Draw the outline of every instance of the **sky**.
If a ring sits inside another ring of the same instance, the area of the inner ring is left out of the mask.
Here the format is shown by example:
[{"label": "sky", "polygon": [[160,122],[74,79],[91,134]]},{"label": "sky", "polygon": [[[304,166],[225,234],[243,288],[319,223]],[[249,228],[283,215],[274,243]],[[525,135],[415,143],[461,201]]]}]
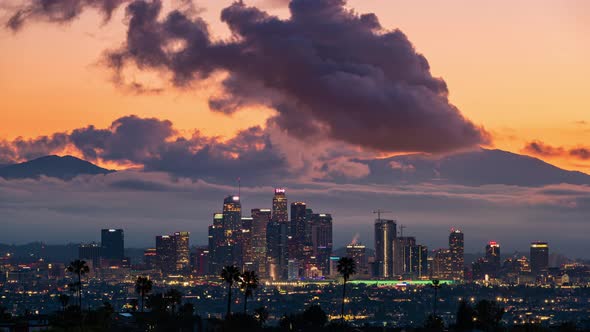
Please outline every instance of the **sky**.
[{"label": "sky", "polygon": [[[232,1],[103,1],[64,1],[65,7],[39,8],[36,1],[10,0],[0,5],[0,20],[6,23],[0,34],[0,164],[18,162],[51,153],[76,155],[108,168],[143,170],[144,182],[166,182],[166,186],[121,188],[117,179],[85,179],[81,196],[73,184],[48,179],[0,182],[0,189],[5,202],[1,207],[13,226],[0,242],[12,239],[34,220],[68,221],[87,220],[89,230],[112,213],[96,207],[96,201],[111,211],[120,206],[121,218],[129,227],[143,233],[133,241],[142,246],[153,233],[168,229],[146,215],[150,200],[171,206],[174,228],[194,221],[190,202],[220,190],[243,175],[247,193],[252,192],[250,208],[271,200],[260,192],[266,186],[303,183],[308,187],[294,189],[300,198],[310,197],[320,209],[342,216],[337,238],[342,245],[357,231],[366,242],[371,242],[371,227],[354,228],[357,219],[371,220],[370,210],[381,206],[392,210],[421,236],[440,247],[446,238],[432,235],[456,225],[478,234],[470,250],[481,249],[488,233],[503,237],[512,249],[524,249],[529,238],[505,233],[511,226],[521,235],[538,222],[549,225],[539,237],[556,234],[552,220],[559,220],[571,230],[588,231],[587,185],[566,189],[576,191],[574,204],[525,186],[498,188],[495,182],[481,188],[438,185],[433,193],[412,186],[388,188],[386,193],[371,183],[342,194],[342,178],[361,180],[371,171],[357,159],[382,158],[403,153],[420,152],[436,156],[488,147],[536,157],[561,168],[590,173],[590,109],[586,80],[590,75],[590,5],[584,1],[498,1],[485,3],[462,0],[440,2],[424,1],[341,0],[293,1],[269,0],[245,1],[246,5],[232,5]],[[212,210],[208,200],[221,202],[222,192],[215,199],[207,198],[195,213],[200,220],[190,231],[203,237]],[[522,200],[506,211],[505,200],[497,201],[498,192],[509,196],[516,192],[542,198],[543,203]],[[564,251],[576,255],[585,252],[562,237]],[[365,206],[353,209],[345,207],[372,190]],[[59,192],[80,204],[56,203],[51,192]],[[147,201],[130,200],[126,208],[119,200],[130,193]],[[414,210],[426,201],[432,203],[430,212]],[[48,231],[47,236],[58,242],[65,237]],[[106,4],[116,4],[111,12],[102,8]],[[408,199],[404,191],[419,191]],[[26,214],[14,206],[28,206]],[[86,227],[70,234],[86,234]],[[330,190],[318,190],[318,181]],[[124,176],[138,177],[134,171]],[[104,188],[96,193],[93,185]]]}]

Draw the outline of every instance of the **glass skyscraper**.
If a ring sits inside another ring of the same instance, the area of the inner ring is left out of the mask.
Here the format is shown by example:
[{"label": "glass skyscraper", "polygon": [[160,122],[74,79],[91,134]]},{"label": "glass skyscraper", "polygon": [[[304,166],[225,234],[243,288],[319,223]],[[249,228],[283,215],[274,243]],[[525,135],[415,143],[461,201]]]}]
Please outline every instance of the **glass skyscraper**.
[{"label": "glass skyscraper", "polygon": [[101,254],[102,258],[109,260],[116,260],[121,261],[124,257],[124,234],[123,229],[102,229],[101,234]]},{"label": "glass skyscraper", "polygon": [[394,240],[397,234],[396,231],[397,226],[395,220],[377,219],[375,221],[375,264],[373,273],[378,277],[383,278],[389,278],[393,276],[393,261],[394,253],[393,248]]},{"label": "glass skyscraper", "polygon": [[547,242],[540,242],[532,242],[530,246],[530,265],[532,274],[535,276],[539,275],[542,272],[548,270],[549,256],[549,247]]},{"label": "glass skyscraper", "polygon": [[464,233],[457,229],[451,229],[449,237],[449,246],[451,262],[451,278],[455,280],[464,280]]}]

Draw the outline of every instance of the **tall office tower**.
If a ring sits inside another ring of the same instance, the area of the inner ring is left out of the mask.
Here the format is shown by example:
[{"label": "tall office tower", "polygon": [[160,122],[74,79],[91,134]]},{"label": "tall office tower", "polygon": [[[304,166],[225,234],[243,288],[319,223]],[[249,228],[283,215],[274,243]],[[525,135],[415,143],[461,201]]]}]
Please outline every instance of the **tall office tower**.
[{"label": "tall office tower", "polygon": [[361,277],[365,277],[369,275],[368,264],[368,260],[366,254],[366,246],[360,243],[352,243],[346,246],[346,256],[353,259],[355,261],[357,274]]},{"label": "tall office tower", "polygon": [[306,215],[306,203],[302,202],[292,202],[291,205],[291,215],[290,230],[290,234],[293,240],[295,246],[300,249],[296,253],[296,257],[289,257],[300,260],[302,255],[301,249],[306,242],[306,226],[307,222]]},{"label": "tall office tower", "polygon": [[393,244],[396,237],[396,224],[395,220],[375,219],[375,261],[373,274],[378,277],[383,278],[389,278],[393,276],[393,258],[394,254],[393,249]]},{"label": "tall office tower", "polygon": [[271,209],[251,209],[252,222],[252,226],[253,268],[261,278],[268,278],[267,269],[267,226],[271,219]]},{"label": "tall office tower", "polygon": [[430,272],[432,278],[443,279],[450,279],[452,275],[452,271],[451,256],[450,249],[439,249],[434,251],[434,256],[432,262],[432,270],[428,272]]},{"label": "tall office tower", "polygon": [[410,253],[409,252],[410,248],[416,245],[416,241],[415,237],[396,237],[393,241],[393,275],[402,275],[410,273],[409,260]]},{"label": "tall office tower", "polygon": [[101,246],[97,243],[93,242],[93,243],[84,244],[80,244],[78,251],[78,258],[84,260],[88,261],[92,264],[92,268],[95,269],[100,266],[101,250]]},{"label": "tall office tower", "polygon": [[189,232],[175,232],[174,237],[175,255],[174,253],[175,261],[175,268],[176,272],[188,272],[190,268],[190,249]]},{"label": "tall office tower", "polygon": [[226,238],[231,239],[233,232],[237,232],[241,227],[241,218],[242,218],[240,197],[234,195],[232,196],[228,196],[224,199],[223,206],[223,224]]},{"label": "tall office tower", "polygon": [[500,244],[495,241],[490,241],[486,246],[486,253],[485,257],[489,265],[490,271],[494,276],[495,274],[494,272],[500,271],[499,270],[501,266],[501,263]]},{"label": "tall office tower", "polygon": [[288,267],[288,223],[271,220],[267,225],[266,241],[267,247],[267,272],[269,277],[273,280],[283,280],[287,279]]},{"label": "tall office tower", "polygon": [[242,226],[239,234],[238,245],[240,249],[240,253],[239,260],[241,263],[242,270],[246,270],[250,271],[253,270],[253,255],[254,253],[252,241],[253,231],[253,217],[242,217]]},{"label": "tall office tower", "polygon": [[166,275],[176,273],[176,268],[175,245],[174,236],[165,235],[161,235],[156,237],[156,252],[157,256],[158,266],[162,273]]},{"label": "tall office tower", "polygon": [[102,229],[101,234],[101,252],[102,258],[109,260],[118,261],[122,261],[124,257],[124,234],[122,229]]},{"label": "tall office tower", "polygon": [[213,275],[220,273],[224,265],[223,249],[226,243],[225,238],[225,234],[223,224],[223,213],[214,213],[213,224],[209,226],[208,231],[208,239],[209,259],[209,263],[208,272]]},{"label": "tall office tower", "polygon": [[530,266],[532,274],[535,276],[539,275],[542,272],[548,270],[549,256],[549,247],[547,242],[540,242],[532,242],[530,246]]},{"label": "tall office tower", "polygon": [[408,245],[405,250],[405,262],[404,266],[405,268],[404,275],[409,277],[413,279],[423,279],[428,277],[428,250],[426,246],[413,244],[415,245]]},{"label": "tall office tower", "polygon": [[272,203],[272,220],[277,222],[286,223],[288,222],[289,215],[288,214],[288,208],[286,194],[286,190],[283,188],[276,188],[274,191],[274,195]]},{"label": "tall office tower", "polygon": [[453,280],[464,280],[464,233],[459,230],[452,228],[449,237],[449,247],[451,258],[451,262],[452,274],[451,276]]},{"label": "tall office tower", "polygon": [[330,274],[330,257],[332,253],[333,244],[332,233],[332,218],[331,214],[312,214],[310,219],[311,231],[311,241],[316,259],[317,267],[321,270],[323,275],[326,276]]}]

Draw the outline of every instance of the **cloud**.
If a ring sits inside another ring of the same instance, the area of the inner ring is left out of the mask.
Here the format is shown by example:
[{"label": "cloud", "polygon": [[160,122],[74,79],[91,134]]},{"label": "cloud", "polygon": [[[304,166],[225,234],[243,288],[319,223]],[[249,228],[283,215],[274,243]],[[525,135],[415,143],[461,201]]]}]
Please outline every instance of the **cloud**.
[{"label": "cloud", "polygon": [[92,125],[74,130],[70,133],[60,133],[28,140],[20,138],[12,142],[0,141],[0,160],[5,163],[21,161],[50,154],[54,154],[65,149],[75,151],[78,156],[93,162],[110,162],[122,165],[137,165],[148,171],[158,171],[167,172],[179,176],[185,176],[213,180],[217,182],[234,182],[240,175],[247,181],[254,181],[266,178],[270,180],[287,175],[286,158],[272,143],[268,132],[259,127],[252,127],[239,132],[231,139],[224,141],[219,138],[205,136],[196,130],[190,137],[181,136],[170,121],[153,118],[142,118],[132,115],[116,119],[108,128],[100,129]]},{"label": "cloud", "polygon": [[559,147],[552,146],[537,140],[532,142],[527,143],[523,149],[523,153],[524,152],[544,157],[568,157],[581,160],[590,160],[590,147],[577,147],[573,148]]},{"label": "cloud", "polygon": [[[448,99],[448,88],[443,79],[432,76],[427,58],[417,52],[403,31],[384,29],[375,14],[358,14],[346,8],[345,0],[294,0],[289,3],[290,18],[282,19],[237,0],[222,11],[221,18],[232,32],[233,38],[217,41],[210,35],[207,23],[190,11],[178,9],[163,13],[161,1],[134,0],[125,7],[128,25],[126,39],[122,47],[106,52],[104,61],[114,72],[115,83],[126,84],[125,69],[130,66],[171,75],[174,85],[185,88],[218,72],[227,73],[227,78],[222,82],[223,91],[209,100],[213,110],[230,114],[249,106],[268,106],[278,111],[267,124],[277,126],[289,135],[303,141],[336,141],[358,146],[371,151],[405,151],[444,152],[471,148],[490,142],[490,134],[464,117]],[[75,13],[87,7],[102,6],[101,1],[71,1]],[[131,81],[130,86],[143,87],[141,82]]]},{"label": "cloud", "polygon": [[110,20],[114,11],[121,5],[131,0],[27,0],[15,10],[6,23],[6,27],[14,31],[19,31],[27,21],[37,21],[41,20],[50,22],[63,24],[71,22],[80,16],[85,10],[90,8],[98,10],[103,16],[105,22]]},{"label": "cloud", "polygon": [[68,141],[68,135],[64,133],[56,133],[50,136],[41,136],[34,139],[27,139],[19,137],[10,142],[4,141],[0,141],[0,164],[5,164],[32,159],[47,155],[47,154],[61,151],[66,148]]},{"label": "cloud", "polygon": [[574,148],[570,150],[569,151],[569,155],[573,157],[584,160],[589,160],[590,158],[590,148]]}]

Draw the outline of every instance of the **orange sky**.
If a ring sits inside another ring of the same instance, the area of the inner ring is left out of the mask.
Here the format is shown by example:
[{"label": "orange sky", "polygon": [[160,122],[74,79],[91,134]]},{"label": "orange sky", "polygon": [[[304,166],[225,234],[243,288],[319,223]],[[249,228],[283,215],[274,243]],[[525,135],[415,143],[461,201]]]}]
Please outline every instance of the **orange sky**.
[{"label": "orange sky", "polygon": [[[537,139],[552,145],[570,147],[590,145],[590,103],[587,80],[590,72],[590,4],[583,0],[534,0],[485,2],[464,0],[440,1],[355,0],[348,3],[360,12],[376,12],[384,27],[401,29],[430,62],[433,74],[444,78],[449,86],[451,100],[468,118],[483,126],[494,135],[494,146],[519,153],[526,142]],[[3,29],[0,34],[0,139],[12,139],[18,136],[33,137],[72,129],[90,124],[105,127],[118,117],[130,114],[170,119],[177,127],[187,131],[198,129],[206,134],[230,136],[238,129],[264,122],[270,110],[242,111],[231,117],[210,112],[207,108],[207,96],[216,91],[213,81],[186,91],[171,90],[159,95],[137,95],[118,90],[109,80],[109,73],[97,63],[103,50],[117,47],[124,39],[123,10],[119,9],[111,23],[102,25],[99,15],[90,11],[69,26],[31,24],[15,35]],[[232,1],[209,0],[197,2],[207,10],[203,14],[217,36],[227,36],[227,30],[218,20],[219,10]],[[546,160],[562,167],[590,172],[590,161],[555,158]],[[137,76],[141,80],[150,80],[155,85],[163,84],[152,76]],[[285,10],[276,10],[278,14],[285,15]]]}]

